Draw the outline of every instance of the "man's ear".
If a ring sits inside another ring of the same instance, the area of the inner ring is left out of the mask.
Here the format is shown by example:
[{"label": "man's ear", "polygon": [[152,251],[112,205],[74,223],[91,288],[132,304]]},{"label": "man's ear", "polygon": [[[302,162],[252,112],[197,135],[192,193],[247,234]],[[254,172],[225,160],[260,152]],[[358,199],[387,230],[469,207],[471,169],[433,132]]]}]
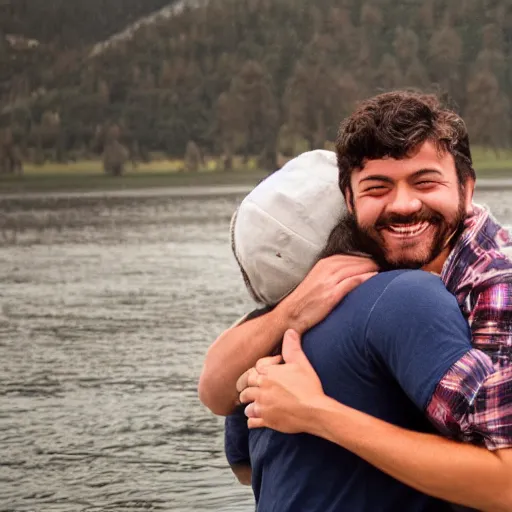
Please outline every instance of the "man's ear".
[{"label": "man's ear", "polygon": [[354,214],[354,209],[353,196],[352,191],[350,186],[347,186],[344,191],[344,196],[346,205],[349,212],[349,213]]},{"label": "man's ear", "polygon": [[471,215],[473,212],[473,198],[475,186],[475,180],[469,177],[464,184],[463,196],[466,214]]}]

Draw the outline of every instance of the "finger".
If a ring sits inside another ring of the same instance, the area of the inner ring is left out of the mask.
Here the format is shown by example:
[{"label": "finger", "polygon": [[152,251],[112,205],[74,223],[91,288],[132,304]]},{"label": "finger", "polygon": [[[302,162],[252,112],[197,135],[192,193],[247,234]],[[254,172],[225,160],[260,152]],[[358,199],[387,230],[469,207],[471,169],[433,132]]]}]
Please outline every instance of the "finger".
[{"label": "finger", "polygon": [[372,264],[376,265],[374,261],[371,258],[362,256],[338,255],[334,255],[328,257],[323,260],[319,260],[325,262],[329,266],[336,269],[343,267]]},{"label": "finger", "polygon": [[[378,274],[378,272],[376,271],[371,271],[363,273],[357,276],[354,276],[350,279],[357,284],[355,285],[357,286],[365,282],[371,278]],[[352,282],[351,281],[350,286],[352,286]]]},{"label": "finger", "polygon": [[265,427],[265,423],[263,419],[259,418],[249,418],[247,424],[249,429],[261,428]]},{"label": "finger", "polygon": [[358,257],[354,256],[340,255],[333,255],[326,258],[321,259],[316,263],[311,272],[315,271],[314,272],[318,275],[324,274],[329,275],[334,273],[341,268],[346,268],[347,266],[354,265],[360,263],[363,258]]},{"label": "finger", "polygon": [[254,371],[249,374],[247,381],[247,388],[252,387],[260,387],[265,374],[269,367],[269,366],[262,368],[261,373],[260,373],[254,369]]},{"label": "finger", "polygon": [[338,267],[337,271],[332,276],[338,280],[341,280],[369,272],[374,272],[378,270],[377,264],[371,260],[367,260],[367,261],[353,265],[345,265]]},{"label": "finger", "polygon": [[334,289],[335,295],[338,300],[338,302],[357,287],[369,279],[377,274],[377,272],[369,272],[362,274],[348,278],[340,282]]},{"label": "finger", "polygon": [[248,418],[259,418],[261,415],[261,409],[260,405],[256,402],[252,402],[245,408],[244,412],[245,414]]},{"label": "finger", "polygon": [[283,340],[283,345],[282,350],[283,358],[286,363],[295,363],[300,365],[309,367],[311,366],[307,358],[302,349],[301,344],[301,339],[299,335],[296,331],[292,329],[288,329],[285,333]]},{"label": "finger", "polygon": [[278,356],[267,357],[259,359],[256,364],[255,368],[257,372],[261,373],[263,369],[269,366],[280,364],[282,361],[282,356],[280,355],[276,355]]},{"label": "finger", "polygon": [[236,386],[237,392],[240,393],[246,388],[249,386],[249,380],[251,376],[258,373],[254,367],[248,370],[241,375],[237,381]]},{"label": "finger", "polygon": [[249,369],[241,375],[238,379],[236,383],[236,388],[238,393],[239,393],[244,390],[247,386],[248,373],[249,373],[251,369]]},{"label": "finger", "polygon": [[259,398],[260,394],[260,389],[257,387],[249,387],[242,391],[239,397],[239,401],[243,404],[253,402],[257,400]]},{"label": "finger", "polygon": [[327,263],[350,262],[355,262],[367,259],[371,259],[369,257],[361,256],[346,254],[336,254],[329,256],[319,261],[323,261]]}]

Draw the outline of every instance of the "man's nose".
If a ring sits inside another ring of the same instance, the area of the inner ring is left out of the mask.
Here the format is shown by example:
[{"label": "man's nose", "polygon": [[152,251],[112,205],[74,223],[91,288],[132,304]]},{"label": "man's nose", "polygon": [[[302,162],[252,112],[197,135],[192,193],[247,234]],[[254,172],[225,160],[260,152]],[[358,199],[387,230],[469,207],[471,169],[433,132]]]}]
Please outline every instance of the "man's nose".
[{"label": "man's nose", "polygon": [[411,215],[421,210],[422,206],[421,200],[407,187],[397,187],[391,202],[387,207],[388,212],[406,216],[407,215]]}]

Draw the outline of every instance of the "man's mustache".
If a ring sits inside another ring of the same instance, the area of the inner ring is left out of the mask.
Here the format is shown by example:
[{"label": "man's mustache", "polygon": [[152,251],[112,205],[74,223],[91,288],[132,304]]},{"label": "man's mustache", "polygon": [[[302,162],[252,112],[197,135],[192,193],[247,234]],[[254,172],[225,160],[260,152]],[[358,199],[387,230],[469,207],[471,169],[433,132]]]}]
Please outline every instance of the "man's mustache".
[{"label": "man's mustache", "polygon": [[442,216],[431,210],[422,210],[422,211],[409,215],[403,215],[395,213],[384,214],[378,218],[375,224],[375,229],[382,229],[391,225],[410,224],[416,224],[422,222],[427,222],[433,224],[440,224],[443,220]]}]

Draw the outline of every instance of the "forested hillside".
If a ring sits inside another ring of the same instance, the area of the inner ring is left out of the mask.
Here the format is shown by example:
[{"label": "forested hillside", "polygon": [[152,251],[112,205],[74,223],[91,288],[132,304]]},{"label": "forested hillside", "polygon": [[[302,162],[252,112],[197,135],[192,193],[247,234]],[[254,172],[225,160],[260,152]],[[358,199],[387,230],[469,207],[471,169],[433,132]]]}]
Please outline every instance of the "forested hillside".
[{"label": "forested hillside", "polygon": [[93,43],[106,38],[136,21],[141,17],[149,14],[171,3],[169,0],[30,0],[1,0],[0,5],[0,31],[6,34],[18,34],[47,43],[51,42],[61,44],[63,51],[67,47]]},{"label": "forested hillside", "polygon": [[[218,0],[191,3],[175,15],[138,29],[132,37],[91,57],[92,45],[127,25],[137,17],[159,8],[166,2],[134,0],[124,2],[126,8],[112,7],[123,2],[59,0],[54,6],[74,4],[76,8],[32,11],[37,0],[17,1],[20,6],[9,22],[1,22],[0,67],[12,78],[4,83],[0,121],[27,159],[83,157],[100,152],[107,137],[120,138],[136,157],[146,157],[151,150],[182,157],[189,141],[193,141],[205,152],[229,158],[232,154],[260,155],[263,165],[273,166],[277,149],[287,155],[309,147],[321,147],[334,138],[339,122],[356,100],[382,90],[410,86],[437,90],[450,97],[467,121],[474,143],[498,149],[511,147],[512,53],[512,2],[505,0]],[[5,38],[11,32],[42,41],[39,46],[14,45]],[[35,20],[48,18],[43,28]]]}]

